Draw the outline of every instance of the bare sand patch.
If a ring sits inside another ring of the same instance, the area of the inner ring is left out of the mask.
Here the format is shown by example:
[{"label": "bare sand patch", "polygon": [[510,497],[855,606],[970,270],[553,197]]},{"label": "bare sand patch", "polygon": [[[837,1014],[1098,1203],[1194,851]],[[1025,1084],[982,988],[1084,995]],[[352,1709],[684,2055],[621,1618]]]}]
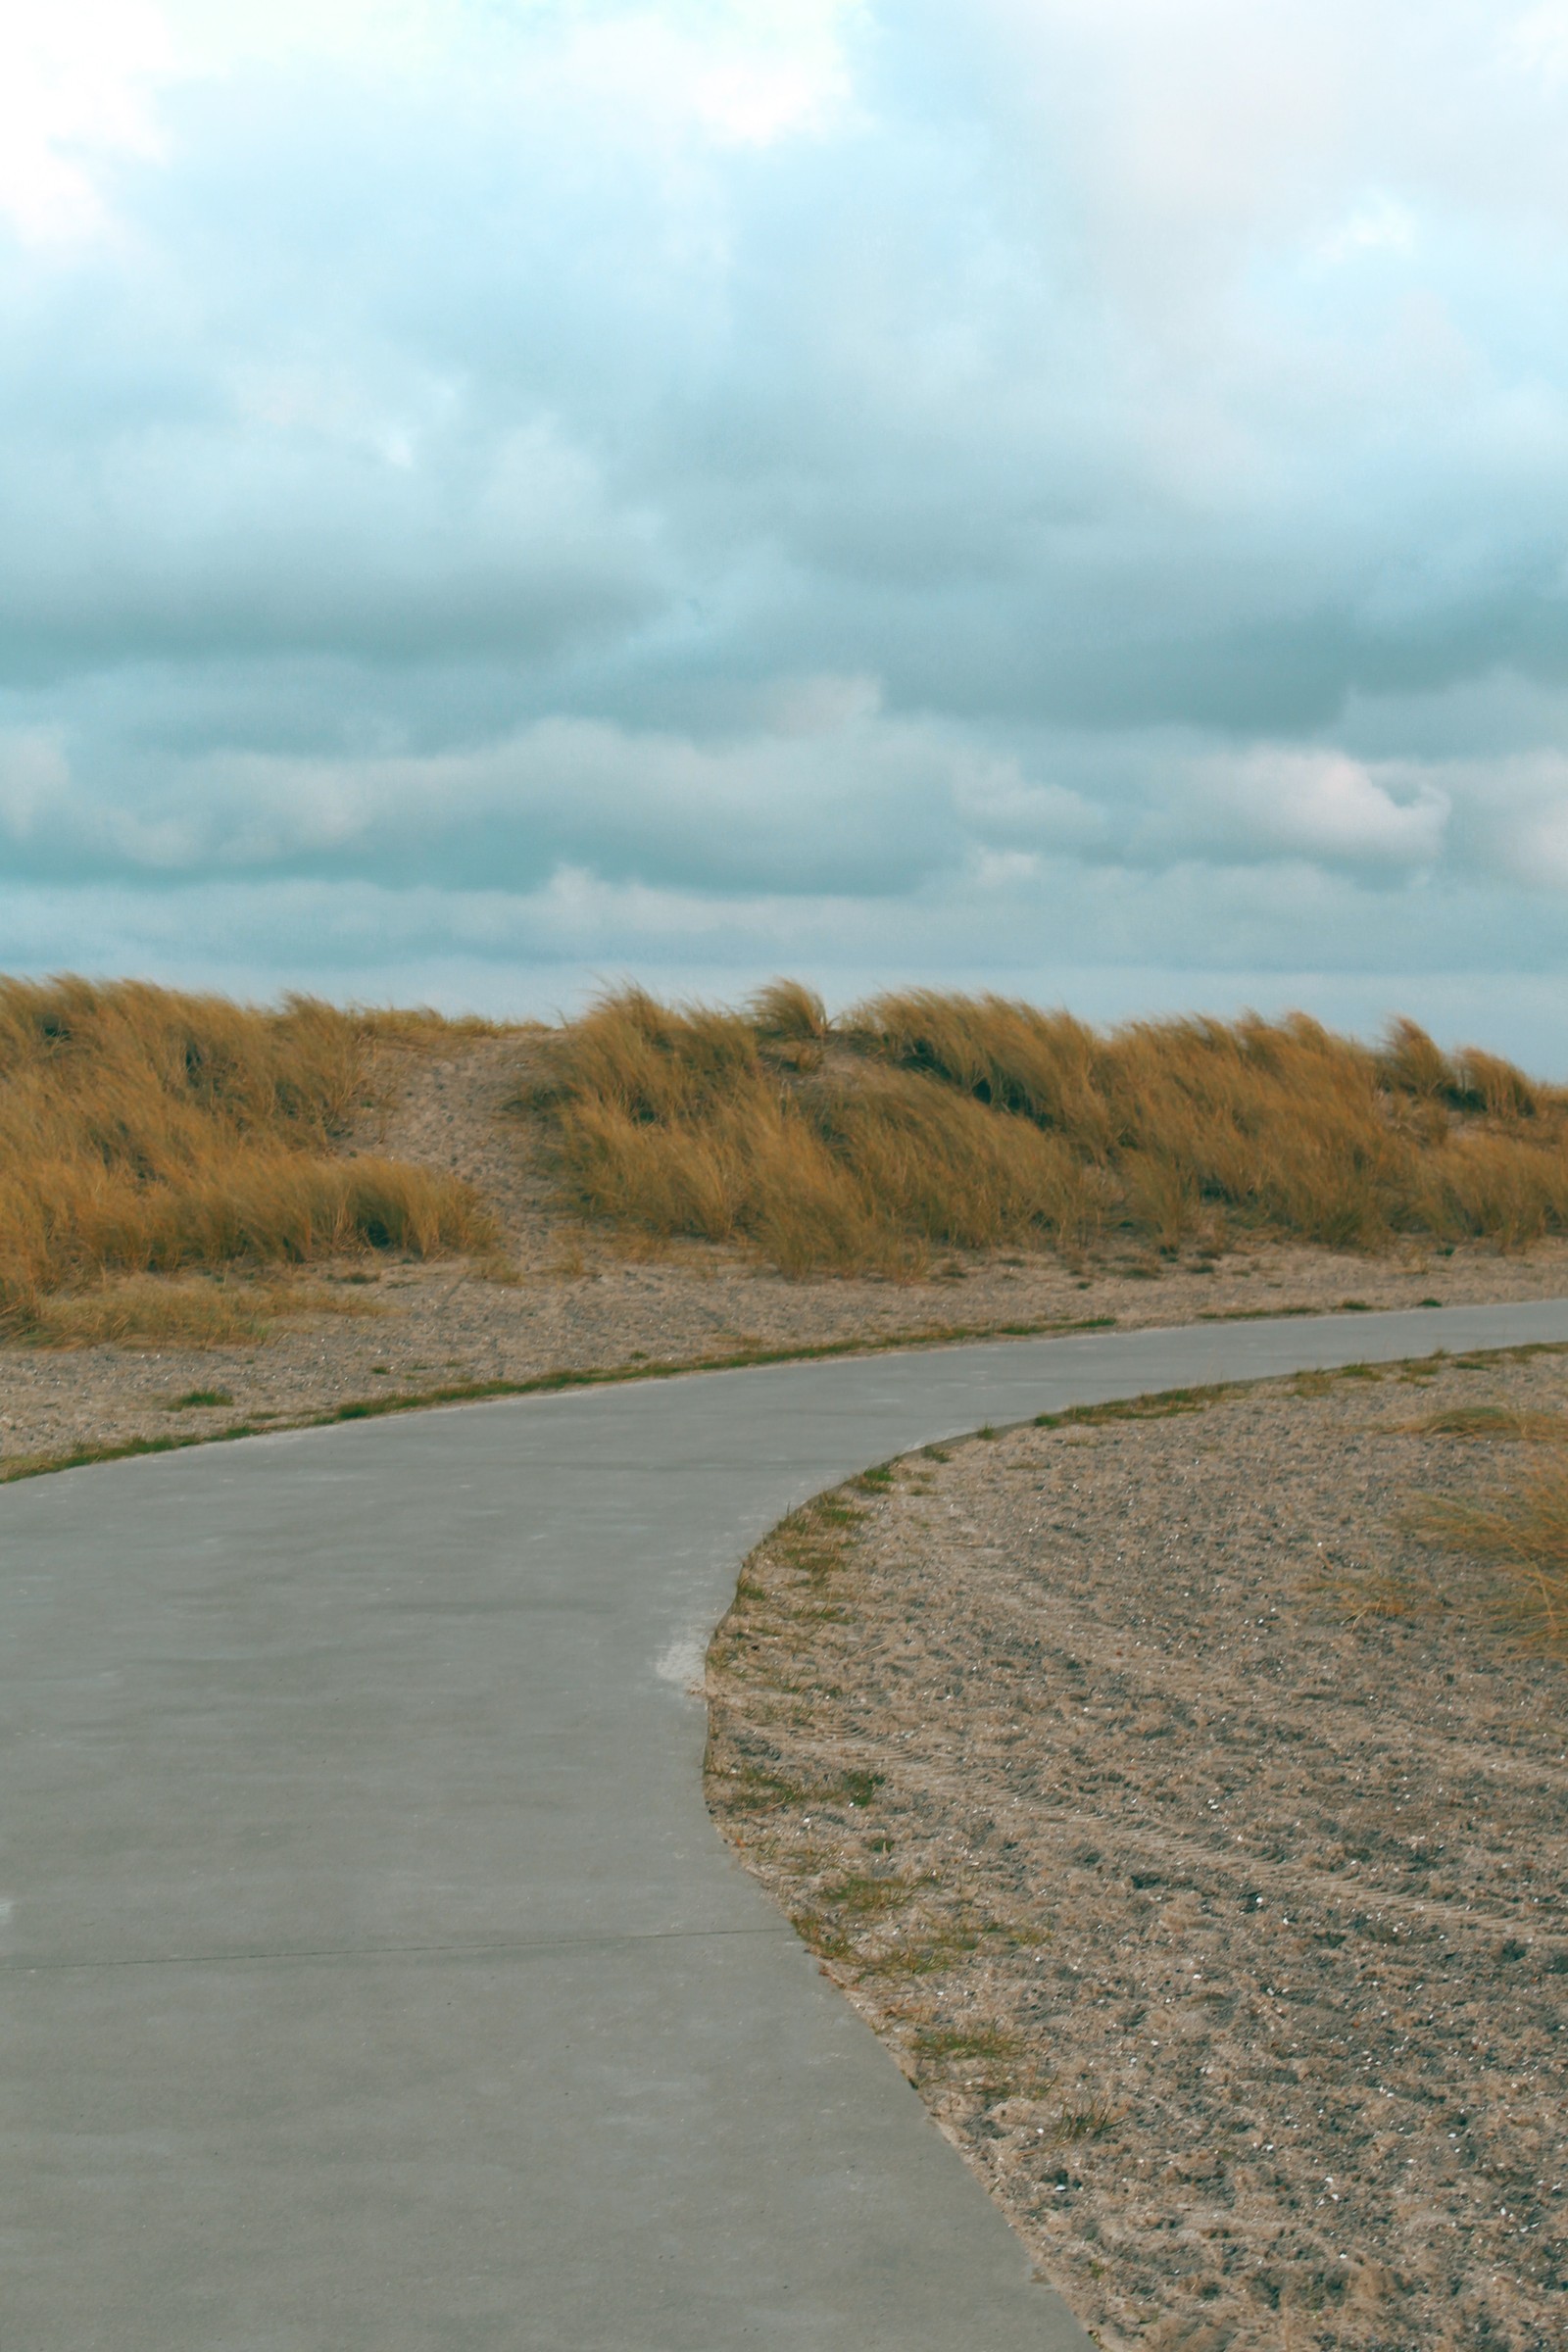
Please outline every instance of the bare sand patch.
[{"label": "bare sand patch", "polygon": [[710,1798],[721,1827],[881,2034],[1052,2278],[1106,2345],[1233,2352],[1546,2352],[1564,2342],[1568,2310],[1568,1667],[1511,1642],[1496,1619],[1497,1570],[1423,1547],[1399,1522],[1410,1496],[1505,1491],[1540,1441],[1568,1403],[1568,1356],[1545,1353],[1265,1384],[1147,1418],[1082,1416],[912,1456],[808,1506],[758,1548],[710,1654]]}]

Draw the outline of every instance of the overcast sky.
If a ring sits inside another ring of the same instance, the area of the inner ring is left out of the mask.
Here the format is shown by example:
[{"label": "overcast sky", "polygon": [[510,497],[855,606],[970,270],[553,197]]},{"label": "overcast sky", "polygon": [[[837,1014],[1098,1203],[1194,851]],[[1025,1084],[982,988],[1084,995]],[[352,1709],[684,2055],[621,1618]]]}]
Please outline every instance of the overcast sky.
[{"label": "overcast sky", "polygon": [[596,974],[724,995],[784,969],[844,995],[893,978],[995,986],[1109,1016],[1161,1007],[1302,1004],[1365,1030],[1396,1006],[1568,1074],[1568,0],[0,0],[0,962],[534,1011],[577,1003]]}]

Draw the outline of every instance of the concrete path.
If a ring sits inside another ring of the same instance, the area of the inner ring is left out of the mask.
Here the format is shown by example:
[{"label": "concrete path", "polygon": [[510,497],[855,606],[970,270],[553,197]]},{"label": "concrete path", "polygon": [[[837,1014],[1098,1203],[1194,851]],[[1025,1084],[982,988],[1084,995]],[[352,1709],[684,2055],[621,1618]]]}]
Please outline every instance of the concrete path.
[{"label": "concrete path", "polygon": [[0,1493],[1,1925],[0,2339],[8,2352],[1064,2352],[1087,2343],[886,2057],[715,1837],[699,1787],[705,1713],[689,1688],[745,1548],[790,1505],[859,1466],[924,1441],[1080,1400],[1348,1360],[1568,1337],[1564,1302],[1080,1337],[774,1368],[435,1412],[78,1471]]}]

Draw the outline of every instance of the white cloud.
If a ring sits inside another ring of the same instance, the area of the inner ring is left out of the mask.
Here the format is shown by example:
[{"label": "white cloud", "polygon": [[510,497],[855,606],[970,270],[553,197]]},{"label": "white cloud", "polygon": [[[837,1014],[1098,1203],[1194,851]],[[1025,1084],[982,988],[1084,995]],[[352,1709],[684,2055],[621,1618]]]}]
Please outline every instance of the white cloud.
[{"label": "white cloud", "polygon": [[97,177],[102,165],[122,156],[150,157],[161,151],[149,93],[174,67],[166,22],[150,0],[52,0],[49,6],[28,5],[28,0],[4,0],[0,7],[0,215],[29,243],[78,240],[105,227],[108,218]]},{"label": "white cloud", "polygon": [[847,107],[853,91],[844,32],[863,12],[850,0],[804,0],[789,8],[766,0],[734,0],[730,6],[609,8],[576,28],[545,70],[563,98],[613,118],[622,136],[637,126],[675,134],[696,129],[722,147],[766,147],[785,137],[821,132]]},{"label": "white cloud", "polygon": [[1319,257],[1331,264],[1342,264],[1365,253],[1410,254],[1417,242],[1417,220],[1409,206],[1383,194],[1374,194],[1355,206],[1344,223],[1323,240],[1318,248]]},{"label": "white cloud", "polygon": [[1334,751],[1272,745],[1257,748],[1240,758],[1200,765],[1196,780],[1210,808],[1228,819],[1237,845],[1260,853],[1273,850],[1349,865],[1408,867],[1431,865],[1442,854],[1449,809],[1447,795],[1430,781],[1417,782],[1401,799],[1363,763]]},{"label": "white cloud", "polygon": [[470,0],[56,0],[46,8],[6,0],[0,7],[0,211],[30,240],[80,238],[109,224],[102,171],[118,157],[157,158],[166,152],[157,100],[167,90],[263,73],[330,67],[378,83],[499,74],[527,115],[559,115],[564,107],[595,118],[611,139],[698,134],[721,146],[765,147],[787,137],[820,132],[849,104],[853,87],[845,42],[864,14],[863,0],[690,0],[683,5],[525,6],[504,15]]},{"label": "white cloud", "polygon": [[1568,886],[1568,792],[1555,805],[1544,809],[1514,829],[1509,846],[1513,865],[1521,882],[1540,888],[1560,891]]},{"label": "white cloud", "polygon": [[1550,903],[1568,887],[1568,755],[1554,745],[1484,759],[1456,758],[1444,762],[1440,771],[1453,801],[1456,851],[1470,868],[1494,875]]},{"label": "white cloud", "polygon": [[1501,53],[1505,63],[1526,74],[1538,77],[1552,90],[1568,82],[1568,7],[1563,0],[1543,0],[1541,5],[1534,5],[1517,14],[1502,35]]},{"label": "white cloud", "polygon": [[58,729],[30,728],[0,733],[0,829],[15,842],[26,842],[54,817],[73,788],[69,761]]},{"label": "white cloud", "polygon": [[623,728],[599,720],[550,718],[467,750],[302,756],[228,750],[166,762],[131,801],[105,795],[53,743],[19,735],[9,765],[0,751],[0,826],[18,853],[54,871],[85,859],[129,874],[362,873],[407,886],[425,879],[471,890],[531,888],[557,869],[596,875],[620,886],[794,896],[837,889],[860,899],[906,891],[961,860],[967,835],[962,810],[982,764],[963,735],[942,725],[879,716],[862,696],[820,715],[810,731],[755,730],[702,742],[685,733]]}]

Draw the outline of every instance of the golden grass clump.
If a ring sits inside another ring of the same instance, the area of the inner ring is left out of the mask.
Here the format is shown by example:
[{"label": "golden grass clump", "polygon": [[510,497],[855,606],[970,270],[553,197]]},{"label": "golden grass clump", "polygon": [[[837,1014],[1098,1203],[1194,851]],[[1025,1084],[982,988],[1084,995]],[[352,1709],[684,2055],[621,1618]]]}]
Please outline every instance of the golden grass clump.
[{"label": "golden grass clump", "polygon": [[[490,1221],[473,1194],[455,1179],[384,1158],[337,1156],[332,1150],[365,1087],[377,1021],[298,997],[274,1013],[128,981],[102,985],[69,977],[43,984],[0,979],[0,1315],[14,1329],[71,1322],[71,1312],[49,1295],[120,1274],[166,1274],[236,1263],[299,1263],[338,1252],[383,1247],[419,1254],[492,1244]],[[79,1308],[87,1324],[108,1314],[101,1301]]]},{"label": "golden grass clump", "polygon": [[1523,1478],[1515,1491],[1491,1501],[1431,1498],[1413,1507],[1404,1521],[1410,1532],[1434,1547],[1487,1562],[1496,1573],[1499,1585],[1492,1612],[1504,1629],[1528,1645],[1568,1656],[1568,1467],[1557,1461]]},{"label": "golden grass clump", "polygon": [[822,998],[799,982],[779,978],[757,992],[750,1002],[749,1010],[759,1039],[771,1044],[818,1044],[826,1040],[831,1029]]},{"label": "golden grass clump", "polygon": [[1001,1246],[1026,1232],[1065,1240],[1081,1236],[1094,1180],[1057,1138],[1027,1122],[997,1118],[976,1099],[886,1063],[857,1060],[851,1080],[767,1052],[768,1038],[739,1014],[700,1010],[676,1013],[632,989],[604,1000],[557,1039],[553,1101],[574,1202],[589,1213],[663,1235],[749,1242],[784,1271],[917,1271],[931,1242],[979,1249]]},{"label": "golden grass clump", "polygon": [[39,1302],[29,1328],[29,1338],[53,1348],[76,1348],[108,1343],[143,1346],[219,1347],[240,1345],[262,1338],[272,1324],[324,1314],[356,1316],[383,1312],[376,1302],[323,1284],[284,1279],[177,1278],[131,1274],[83,1289],[55,1294]]},{"label": "golden grass clump", "polygon": [[1560,1412],[1516,1409],[1508,1406],[1482,1404],[1448,1408],[1402,1426],[1414,1435],[1446,1436],[1494,1442],[1568,1444],[1568,1416]]},{"label": "golden grass clump", "polygon": [[577,1209],[654,1234],[748,1244],[785,1271],[918,1272],[932,1247],[1085,1249],[1116,1239],[1170,1252],[1250,1232],[1372,1250],[1405,1234],[1441,1244],[1480,1238],[1512,1249],[1568,1228],[1568,1097],[1477,1051],[1451,1058],[1411,1022],[1396,1022],[1381,1050],[1334,1035],[1307,1017],[1140,1021],[1108,1033],[1012,1000],[917,990],[883,994],[831,1024],[816,997],[782,980],[758,993],[746,1011],[666,1007],[636,988],[610,994],[551,1039],[553,1076],[539,1096],[558,1121],[566,1193]]}]

